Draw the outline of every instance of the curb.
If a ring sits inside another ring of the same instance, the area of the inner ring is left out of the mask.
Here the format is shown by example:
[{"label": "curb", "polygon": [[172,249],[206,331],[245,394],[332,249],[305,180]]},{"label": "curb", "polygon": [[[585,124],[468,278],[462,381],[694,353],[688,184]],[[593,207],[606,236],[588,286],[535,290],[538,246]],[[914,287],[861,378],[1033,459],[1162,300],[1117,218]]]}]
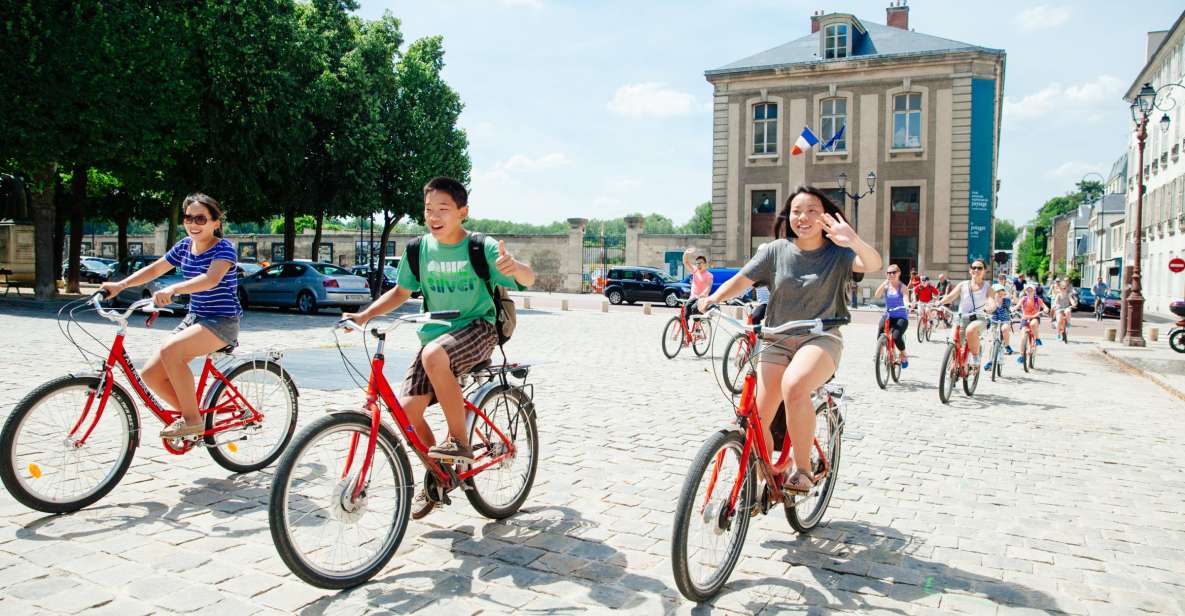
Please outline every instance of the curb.
[{"label": "curb", "polygon": [[1117,355],[1108,352],[1105,348],[1097,347],[1097,351],[1104,357],[1128,373],[1145,378],[1163,389],[1171,395],[1185,402],[1185,392],[1155,375],[1124,359]]}]

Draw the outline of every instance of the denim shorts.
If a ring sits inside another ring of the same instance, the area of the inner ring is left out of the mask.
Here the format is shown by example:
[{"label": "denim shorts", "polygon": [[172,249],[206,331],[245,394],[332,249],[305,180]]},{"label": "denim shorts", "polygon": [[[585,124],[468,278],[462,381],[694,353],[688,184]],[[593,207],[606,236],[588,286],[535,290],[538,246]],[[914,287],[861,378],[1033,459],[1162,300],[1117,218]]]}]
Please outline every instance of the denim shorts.
[{"label": "denim shorts", "polygon": [[193,313],[188,313],[173,332],[177,333],[196,323],[212,333],[229,346],[237,346],[237,339],[239,331],[240,319],[236,317],[200,316]]}]

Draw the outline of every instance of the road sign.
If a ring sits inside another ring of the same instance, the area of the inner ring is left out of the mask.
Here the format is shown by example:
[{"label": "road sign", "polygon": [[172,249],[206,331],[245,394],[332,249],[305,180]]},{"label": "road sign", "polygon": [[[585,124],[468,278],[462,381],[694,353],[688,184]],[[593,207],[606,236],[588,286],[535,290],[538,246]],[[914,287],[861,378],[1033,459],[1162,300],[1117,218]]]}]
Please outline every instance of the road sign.
[{"label": "road sign", "polygon": [[1185,270],[1185,259],[1179,258],[1175,258],[1170,260],[1168,266],[1170,270],[1175,273],[1179,273]]}]

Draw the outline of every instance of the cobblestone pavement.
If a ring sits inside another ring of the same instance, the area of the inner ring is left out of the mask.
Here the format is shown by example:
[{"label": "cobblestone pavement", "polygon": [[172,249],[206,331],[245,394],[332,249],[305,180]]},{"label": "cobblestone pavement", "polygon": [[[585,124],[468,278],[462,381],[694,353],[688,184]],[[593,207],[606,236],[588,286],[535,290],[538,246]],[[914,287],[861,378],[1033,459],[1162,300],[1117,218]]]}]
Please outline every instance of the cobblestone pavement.
[{"label": "cobblestone pavement", "polygon": [[[654,312],[523,311],[511,351],[513,358],[539,362],[532,373],[541,435],[541,461],[535,487],[521,513],[501,523],[482,519],[463,500],[412,525],[397,556],[370,584],[340,594],[311,588],[287,572],[271,543],[265,510],[271,472],[232,476],[199,451],[175,458],[147,437],[122,483],[102,501],[77,514],[54,517],[31,512],[0,493],[0,613],[139,614],[164,612],[358,614],[378,611],[444,613],[601,613],[620,608],[646,614],[697,611],[675,591],[669,557],[673,510],[689,461],[712,430],[729,422],[731,411],[712,378],[716,364],[684,354],[667,361],[659,349],[659,333],[671,311]],[[740,562],[723,594],[699,613],[760,613],[841,611],[907,614],[1063,612],[1077,614],[1185,612],[1184,450],[1177,437],[1185,431],[1185,405],[1150,383],[1112,367],[1085,341],[1045,344],[1036,374],[1025,375],[1010,361],[1001,384],[984,379],[973,399],[957,391],[951,405],[940,405],[935,387],[942,343],[910,344],[914,354],[900,384],[877,391],[872,374],[873,327],[857,323],[845,329],[847,344],[838,380],[848,385],[847,424],[839,483],[823,524],[808,536],[796,536],[779,510],[753,520]],[[82,366],[47,314],[6,308],[0,318],[0,348],[7,350],[0,376],[0,417],[37,383]],[[326,348],[333,316],[309,317],[263,311],[248,313],[242,338],[246,348]],[[357,405],[357,390],[318,391],[304,387],[299,398],[302,424],[331,408]],[[176,320],[162,318],[158,330],[135,329],[128,338],[133,357],[144,356]],[[407,331],[394,335],[391,347],[407,350],[415,338]],[[113,328],[95,323],[89,328],[105,341]]]}]

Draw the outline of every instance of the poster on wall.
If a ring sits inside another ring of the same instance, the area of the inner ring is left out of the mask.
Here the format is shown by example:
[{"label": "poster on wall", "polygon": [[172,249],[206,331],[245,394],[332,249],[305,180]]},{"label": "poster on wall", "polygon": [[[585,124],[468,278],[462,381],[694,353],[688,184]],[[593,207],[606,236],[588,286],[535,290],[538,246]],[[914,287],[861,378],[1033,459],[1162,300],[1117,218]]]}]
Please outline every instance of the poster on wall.
[{"label": "poster on wall", "polygon": [[971,134],[968,227],[968,261],[979,258],[987,260],[992,249],[993,182],[996,97],[996,85],[994,79],[973,79],[971,97]]}]

